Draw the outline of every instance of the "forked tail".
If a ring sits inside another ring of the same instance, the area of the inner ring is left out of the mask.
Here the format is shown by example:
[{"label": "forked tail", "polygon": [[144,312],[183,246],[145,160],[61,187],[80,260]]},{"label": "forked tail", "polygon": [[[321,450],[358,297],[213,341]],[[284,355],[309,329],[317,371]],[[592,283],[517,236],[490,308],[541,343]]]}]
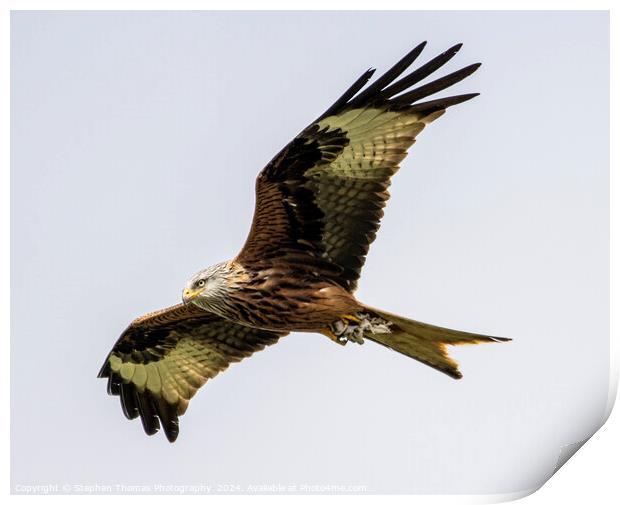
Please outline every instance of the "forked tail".
[{"label": "forked tail", "polygon": [[451,345],[474,344],[489,342],[503,342],[508,341],[512,339],[475,334],[439,327],[408,319],[366,306],[366,311],[371,315],[389,322],[389,332],[374,331],[368,330],[364,332],[364,338],[371,340],[419,361],[436,369],[456,379],[460,379],[462,375],[458,368],[458,363],[449,356],[446,346]]}]

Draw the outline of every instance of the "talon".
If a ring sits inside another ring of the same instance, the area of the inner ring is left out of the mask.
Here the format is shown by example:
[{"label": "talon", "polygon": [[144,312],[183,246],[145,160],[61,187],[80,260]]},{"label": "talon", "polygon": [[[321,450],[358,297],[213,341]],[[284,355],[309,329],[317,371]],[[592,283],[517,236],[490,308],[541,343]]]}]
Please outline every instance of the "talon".
[{"label": "talon", "polygon": [[365,334],[370,333],[374,334],[381,333],[391,333],[390,327],[392,323],[365,313],[360,313],[355,315],[349,314],[343,315],[337,320],[321,332],[326,335],[332,340],[342,345],[346,344],[348,340],[359,344],[363,344]]},{"label": "talon", "polygon": [[343,339],[334,333],[328,328],[326,328],[320,332],[329,338],[333,341],[343,346],[346,345],[347,341],[346,339]]}]

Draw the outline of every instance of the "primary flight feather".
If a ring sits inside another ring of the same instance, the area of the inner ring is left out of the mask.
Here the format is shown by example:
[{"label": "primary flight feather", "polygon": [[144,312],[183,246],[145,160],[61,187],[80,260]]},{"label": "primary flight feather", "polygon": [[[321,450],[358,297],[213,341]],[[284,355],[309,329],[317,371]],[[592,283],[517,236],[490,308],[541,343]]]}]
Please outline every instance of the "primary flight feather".
[{"label": "primary flight feather", "polygon": [[370,246],[379,227],[391,179],[419,133],[450,107],[475,97],[476,93],[424,100],[472,74],[480,66],[476,63],[420,86],[414,87],[451,59],[461,47],[459,43],[398,80],[421,53],[426,43],[419,44],[382,76],[366,87],[375,70],[366,71],[332,106],[291,141],[257,176],[255,214],[247,241],[235,259],[209,267],[190,278],[183,291],[183,303],[138,318],[121,334],[98,375],[108,379],[108,394],[119,395],[123,412],[128,419],[140,417],[146,434],[153,435],[161,426],[170,442],[178,438],[178,416],[184,414],[193,395],[208,380],[233,363],[277,341],[291,331],[318,332],[341,344],[369,339],[411,357],[454,378],[461,378],[457,363],[447,355],[446,345],[452,345],[509,340],[437,327],[401,317],[363,305],[353,295]]}]

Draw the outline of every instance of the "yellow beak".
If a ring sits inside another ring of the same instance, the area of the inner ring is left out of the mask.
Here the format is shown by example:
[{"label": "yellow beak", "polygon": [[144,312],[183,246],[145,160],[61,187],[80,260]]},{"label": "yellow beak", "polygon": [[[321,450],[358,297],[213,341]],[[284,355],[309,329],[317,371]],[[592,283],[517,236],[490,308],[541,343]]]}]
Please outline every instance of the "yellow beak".
[{"label": "yellow beak", "polygon": [[183,301],[185,304],[189,303],[197,297],[203,290],[204,289],[196,289],[194,290],[187,288],[183,290]]}]

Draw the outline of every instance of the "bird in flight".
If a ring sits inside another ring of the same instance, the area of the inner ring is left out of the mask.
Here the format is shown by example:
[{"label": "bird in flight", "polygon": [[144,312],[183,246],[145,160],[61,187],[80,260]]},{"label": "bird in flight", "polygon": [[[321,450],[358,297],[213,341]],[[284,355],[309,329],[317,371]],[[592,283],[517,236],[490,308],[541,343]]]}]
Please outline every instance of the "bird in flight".
[{"label": "bird in flight", "polygon": [[145,433],[153,435],[162,427],[169,442],[175,441],[179,432],[178,417],[184,414],[192,397],[204,383],[234,363],[274,343],[290,332],[317,332],[344,346],[347,342],[363,343],[366,338],[415,359],[456,379],[462,377],[456,362],[448,355],[446,346],[510,340],[438,327],[369,307],[356,299],[354,293],[370,244],[374,241],[389,195],[387,191],[391,179],[421,130],[444,114],[447,108],[474,98],[478,93],[426,99],[471,75],[481,64],[473,64],[423,85],[415,86],[450,60],[460,50],[460,43],[398,79],[420,55],[426,43],[422,42],[368,87],[374,68],[365,72],[321,115],[284,147],[260,172],[256,181],[256,201],[253,222],[245,244],[234,258],[202,270],[191,277],[183,289],[183,303],[141,316],[132,322],[114,345],[97,377],[108,379],[107,393],[119,396],[124,415],[129,419],[140,417]]}]

